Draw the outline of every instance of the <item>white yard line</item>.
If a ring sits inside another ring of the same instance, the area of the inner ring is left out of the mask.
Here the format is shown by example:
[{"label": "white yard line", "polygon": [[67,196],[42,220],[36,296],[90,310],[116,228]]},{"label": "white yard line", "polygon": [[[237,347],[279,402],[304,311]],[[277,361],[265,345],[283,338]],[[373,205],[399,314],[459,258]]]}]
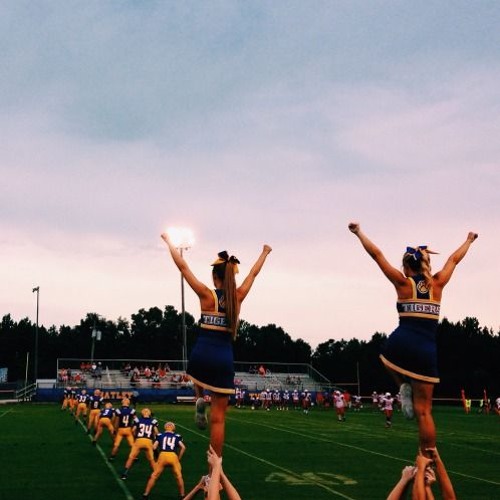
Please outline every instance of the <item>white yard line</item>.
[{"label": "white yard line", "polygon": [[[256,425],[283,432],[323,442],[327,442],[333,444],[343,447],[356,450],[368,454],[380,456],[404,463],[409,463],[408,460],[374,451],[364,448],[343,443],[325,438],[321,438],[316,435],[311,435],[279,427],[272,426],[267,424],[251,422],[243,420],[239,420],[240,422],[244,422],[251,425]],[[486,483],[500,486],[500,482],[477,477],[459,472],[458,471],[448,470],[449,473],[466,478]]]},{"label": "white yard line", "polygon": [[1,418],[10,413],[13,412],[13,408],[10,408],[10,409],[1,413],[0,414],[0,418]]},{"label": "white yard line", "polygon": [[[291,470],[257,456],[247,452],[241,449],[231,445],[225,443],[225,447],[244,455],[269,466],[280,471],[284,472],[300,481],[303,480],[303,476]],[[315,483],[311,482],[310,485],[319,487],[329,492],[334,496],[340,497],[349,500],[357,500],[344,494],[331,488],[324,484],[317,482]],[[178,427],[204,438],[208,441],[208,437],[207,434],[203,434],[193,430],[193,429],[180,425]]]},{"label": "white yard line", "polygon": [[[109,461],[105,453],[102,449],[98,443],[95,446],[95,447],[101,456],[106,466],[110,470],[111,474],[119,486],[122,490],[127,500],[134,500],[134,496],[133,496],[123,480],[120,477],[114,468]],[[83,423],[79,421],[80,424],[86,433],[87,429]],[[93,437],[89,435],[88,437],[91,442]]]}]

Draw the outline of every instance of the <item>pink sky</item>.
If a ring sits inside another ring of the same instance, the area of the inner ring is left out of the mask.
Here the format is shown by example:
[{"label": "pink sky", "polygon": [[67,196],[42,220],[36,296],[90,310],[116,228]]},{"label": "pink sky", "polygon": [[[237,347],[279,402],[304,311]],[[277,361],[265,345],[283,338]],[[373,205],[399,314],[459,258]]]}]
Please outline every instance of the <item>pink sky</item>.
[{"label": "pink sky", "polygon": [[[0,118],[0,216],[0,313],[35,320],[34,286],[40,286],[40,322],[46,326],[77,323],[90,311],[111,319],[128,318],[140,308],[180,306],[180,278],[158,236],[169,225],[192,227],[197,242],[186,256],[199,278],[210,282],[210,263],[223,248],[240,257],[242,279],[266,242],[274,249],[242,310],[242,318],[257,325],[276,324],[314,346],[331,338],[369,338],[377,331],[389,333],[396,325],[395,293],[346,227],[356,219],[397,267],[406,244],[427,244],[441,253],[432,260],[436,271],[472,229],[480,235],[445,292],[441,312],[453,322],[472,316],[498,333],[499,264],[500,118],[498,37],[489,22],[480,25],[461,8],[437,25],[423,22],[435,12],[423,7],[385,7],[365,20],[366,36],[347,40],[331,27],[350,32],[357,6],[345,7],[340,15],[323,6],[323,17],[298,9],[261,25],[234,10],[219,18],[199,16],[186,33],[170,19],[172,31],[159,29],[166,12],[150,12],[147,7],[121,12],[120,23],[113,23],[113,8],[94,5],[77,20],[64,8],[43,20],[14,8],[5,11],[10,39],[1,61],[8,69],[0,103],[5,111]],[[453,25],[483,35],[457,44]],[[200,311],[193,292],[186,291],[186,309],[196,317]],[[138,15],[150,29],[138,34],[127,29]],[[304,30],[291,30],[304,17],[310,21]],[[87,29],[97,13],[102,23]],[[35,37],[40,31],[50,32],[52,39]],[[399,23],[385,24],[391,14]],[[211,32],[207,47],[203,29]],[[65,46],[67,54],[53,48]],[[402,22],[407,31],[395,29]]]}]

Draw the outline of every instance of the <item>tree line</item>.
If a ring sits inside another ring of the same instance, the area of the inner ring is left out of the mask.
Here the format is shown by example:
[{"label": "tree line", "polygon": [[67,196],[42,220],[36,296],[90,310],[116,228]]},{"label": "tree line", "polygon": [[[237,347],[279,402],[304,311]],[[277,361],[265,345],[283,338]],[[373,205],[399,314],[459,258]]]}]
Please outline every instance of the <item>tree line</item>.
[{"label": "tree line", "polygon": [[[141,309],[128,320],[122,317],[113,322],[95,313],[89,313],[75,326],[38,326],[38,378],[55,378],[58,358],[90,359],[93,329],[101,331],[103,337],[95,345],[95,359],[158,359],[167,360],[182,359],[183,347],[182,314],[169,304],[162,310],[157,307]],[[378,357],[387,337],[385,333],[375,332],[370,340],[340,340],[330,339],[320,344],[313,350],[307,342],[301,339],[294,340],[280,327],[274,324],[259,326],[241,320],[234,348],[235,360],[241,362],[308,363],[333,383],[355,383],[359,379],[363,396],[376,391],[395,390]],[[481,327],[476,318],[468,317],[454,324],[445,318],[439,323],[437,336],[441,382],[435,389],[436,397],[458,397],[463,387],[469,397],[480,397],[485,388],[493,399],[500,395],[500,332],[494,333],[491,328]],[[9,381],[24,380],[26,368],[26,353],[30,353],[33,360],[36,327],[30,319],[13,320],[10,314],[4,314],[0,326],[0,368],[8,368]],[[185,313],[188,353],[193,345],[196,333],[196,322],[191,314]],[[31,379],[33,374],[33,361],[28,369]]]}]

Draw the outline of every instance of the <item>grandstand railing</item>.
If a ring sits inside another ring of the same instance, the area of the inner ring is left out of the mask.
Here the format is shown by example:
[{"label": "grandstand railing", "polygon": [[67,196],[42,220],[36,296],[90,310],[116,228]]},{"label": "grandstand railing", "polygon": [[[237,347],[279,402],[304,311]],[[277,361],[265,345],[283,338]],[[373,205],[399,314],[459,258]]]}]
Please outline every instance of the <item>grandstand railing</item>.
[{"label": "grandstand railing", "polygon": [[25,401],[31,401],[31,400],[36,393],[37,388],[37,384],[35,381],[34,383],[28,384],[23,386],[17,390],[16,390],[15,394],[15,398],[18,402]]}]

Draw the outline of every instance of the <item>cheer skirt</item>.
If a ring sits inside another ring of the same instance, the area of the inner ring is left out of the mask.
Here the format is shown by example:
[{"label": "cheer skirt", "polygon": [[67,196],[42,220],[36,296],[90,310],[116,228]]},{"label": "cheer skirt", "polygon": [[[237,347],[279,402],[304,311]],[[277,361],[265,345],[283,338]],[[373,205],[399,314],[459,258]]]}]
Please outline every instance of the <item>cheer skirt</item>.
[{"label": "cheer skirt", "polygon": [[227,394],[234,394],[234,364],[232,338],[229,332],[206,331],[202,328],[199,328],[199,333],[188,362],[187,373],[194,383],[206,389],[216,393]]},{"label": "cheer skirt", "polygon": [[439,377],[437,365],[437,353],[436,336],[437,322],[432,320],[410,319],[404,319],[392,334],[388,337],[380,358],[385,366],[409,378],[431,383],[439,383]]}]

